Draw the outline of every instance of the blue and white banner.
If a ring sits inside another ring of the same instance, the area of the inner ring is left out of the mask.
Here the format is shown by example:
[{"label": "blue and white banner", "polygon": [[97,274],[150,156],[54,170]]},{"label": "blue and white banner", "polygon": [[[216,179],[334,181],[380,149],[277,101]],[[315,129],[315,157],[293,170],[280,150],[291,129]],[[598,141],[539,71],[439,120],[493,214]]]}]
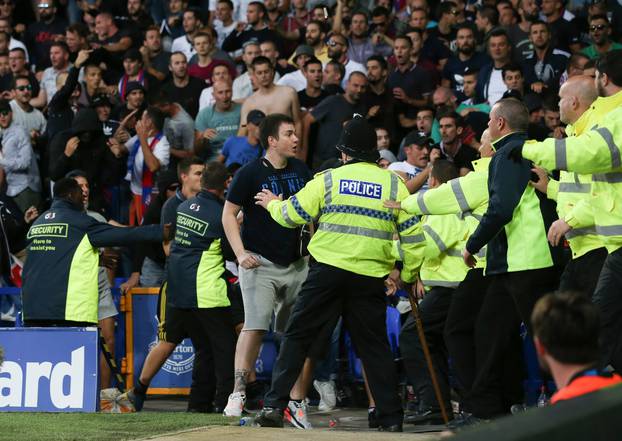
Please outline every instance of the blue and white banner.
[{"label": "blue and white banner", "polygon": [[98,402],[98,384],[99,352],[97,328],[0,328],[0,344],[4,352],[4,361],[0,368],[0,411],[57,412],[96,412]]}]

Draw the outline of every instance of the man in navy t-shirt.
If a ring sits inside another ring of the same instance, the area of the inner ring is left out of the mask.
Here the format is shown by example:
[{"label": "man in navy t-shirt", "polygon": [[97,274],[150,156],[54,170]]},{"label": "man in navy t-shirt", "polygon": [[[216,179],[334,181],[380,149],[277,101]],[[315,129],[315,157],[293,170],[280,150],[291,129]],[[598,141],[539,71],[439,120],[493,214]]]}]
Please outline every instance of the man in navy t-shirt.
[{"label": "man in navy t-shirt", "polygon": [[[300,230],[285,228],[272,220],[267,211],[256,205],[254,196],[263,189],[268,189],[275,194],[287,198],[299,191],[311,177],[309,170],[303,162],[295,158],[299,143],[291,117],[280,114],[272,114],[264,118],[260,128],[260,142],[266,149],[266,155],[247,164],[239,170],[230,186],[222,217],[225,232],[238,261],[240,285],[244,302],[245,324],[237,343],[235,373],[235,385],[224,413],[228,416],[240,416],[245,405],[247,385],[256,360],[263,336],[269,327],[275,313],[275,332],[283,331],[296,297],[308,271],[307,259],[301,256],[299,244]],[[296,427],[309,428],[304,401],[306,391],[300,378],[297,385],[292,388],[289,414],[295,417],[291,421]],[[244,215],[241,229],[238,223],[238,214],[242,210]]]}]

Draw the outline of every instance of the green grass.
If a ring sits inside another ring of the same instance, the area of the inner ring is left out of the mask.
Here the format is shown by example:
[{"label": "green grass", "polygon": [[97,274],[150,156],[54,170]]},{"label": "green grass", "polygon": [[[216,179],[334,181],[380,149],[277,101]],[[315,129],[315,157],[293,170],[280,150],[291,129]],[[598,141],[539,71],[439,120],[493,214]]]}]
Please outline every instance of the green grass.
[{"label": "green grass", "polygon": [[142,412],[133,414],[80,414],[22,413],[0,413],[0,441],[113,441],[139,439],[154,435],[212,425],[227,425],[233,423],[232,419],[215,414],[200,414],[180,412]]}]

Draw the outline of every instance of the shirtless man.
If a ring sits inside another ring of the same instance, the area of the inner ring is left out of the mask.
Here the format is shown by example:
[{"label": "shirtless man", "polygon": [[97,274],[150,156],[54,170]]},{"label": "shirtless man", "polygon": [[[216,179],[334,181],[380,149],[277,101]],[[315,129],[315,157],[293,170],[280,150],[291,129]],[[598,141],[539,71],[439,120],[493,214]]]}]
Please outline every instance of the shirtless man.
[{"label": "shirtless man", "polygon": [[275,73],[275,69],[268,58],[261,56],[257,56],[251,64],[252,75],[258,88],[249,98],[244,101],[241,112],[240,127],[238,132],[238,136],[246,136],[246,119],[249,112],[254,109],[261,110],[267,115],[278,113],[288,115],[294,120],[296,135],[300,138],[302,129],[299,100],[296,91],[290,87],[286,86],[280,86],[273,83]]}]

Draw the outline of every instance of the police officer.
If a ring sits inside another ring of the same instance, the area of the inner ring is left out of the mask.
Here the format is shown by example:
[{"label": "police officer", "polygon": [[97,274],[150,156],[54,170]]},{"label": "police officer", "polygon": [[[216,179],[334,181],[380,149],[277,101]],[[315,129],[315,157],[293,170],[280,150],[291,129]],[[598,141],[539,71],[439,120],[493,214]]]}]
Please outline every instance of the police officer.
[{"label": "police officer", "polygon": [[409,194],[404,184],[393,172],[379,168],[375,163],[379,157],[375,142],[375,131],[363,117],[356,116],[345,125],[337,146],[346,165],[317,174],[305,187],[286,201],[282,201],[268,190],[264,190],[256,195],[257,203],[267,209],[274,220],[285,227],[294,228],[317,219],[319,226],[308,247],[313,261],[287,325],[279,355],[274,368],[272,387],[265,397],[264,406],[256,420],[260,426],[283,427],[283,411],[288,403],[290,389],[296,380],[312,342],[322,327],[335,322],[341,315],[365,367],[370,388],[377,405],[377,414],[380,430],[401,431],[403,414],[400,400],[396,393],[397,377],[392,355],[386,337],[385,317],[386,311],[383,278],[394,268],[395,258],[392,253],[394,233],[398,231],[404,258],[404,269],[401,276],[404,282],[411,283],[414,279],[413,270],[420,266],[419,249],[425,243],[417,217],[382,207],[383,199],[402,200]]},{"label": "police officer", "polygon": [[221,410],[225,407],[229,393],[233,386],[233,373],[236,338],[228,293],[228,287],[225,275],[225,254],[228,260],[233,260],[233,253],[226,240],[221,219],[228,173],[226,167],[218,162],[209,162],[201,176],[201,190],[196,196],[181,203],[178,208],[175,235],[168,262],[167,279],[168,283],[166,301],[167,338],[179,341],[188,334],[197,351],[201,351],[205,345],[209,345],[214,356],[214,364],[216,379],[216,388],[213,406]]},{"label": "police officer", "polygon": [[[591,195],[583,210],[577,210],[554,223],[549,233],[551,240],[556,241],[565,234],[592,228],[609,251],[592,299],[601,311],[601,334],[604,366],[610,362],[617,371],[622,370],[622,319],[622,297],[621,293],[622,281],[622,213],[619,208],[622,201],[622,108],[618,104],[605,114],[597,125],[579,135],[563,139],[547,139],[542,142],[530,142],[522,146],[522,156],[533,161],[537,165],[549,170],[556,169],[584,174],[592,172]],[[596,85],[601,96],[611,102],[619,100],[622,93],[622,49],[605,53],[596,63]]]},{"label": "police officer", "polygon": [[169,235],[170,227],[157,225],[132,228],[121,228],[98,222],[84,212],[82,189],[74,178],[63,178],[56,182],[54,189],[55,198],[50,209],[41,215],[34,223],[28,233],[28,258],[24,267],[22,294],[24,323],[28,326],[73,326],[96,325],[98,320],[98,281],[99,255],[98,248],[109,246],[121,246],[136,242],[145,241],[160,242]]}]

